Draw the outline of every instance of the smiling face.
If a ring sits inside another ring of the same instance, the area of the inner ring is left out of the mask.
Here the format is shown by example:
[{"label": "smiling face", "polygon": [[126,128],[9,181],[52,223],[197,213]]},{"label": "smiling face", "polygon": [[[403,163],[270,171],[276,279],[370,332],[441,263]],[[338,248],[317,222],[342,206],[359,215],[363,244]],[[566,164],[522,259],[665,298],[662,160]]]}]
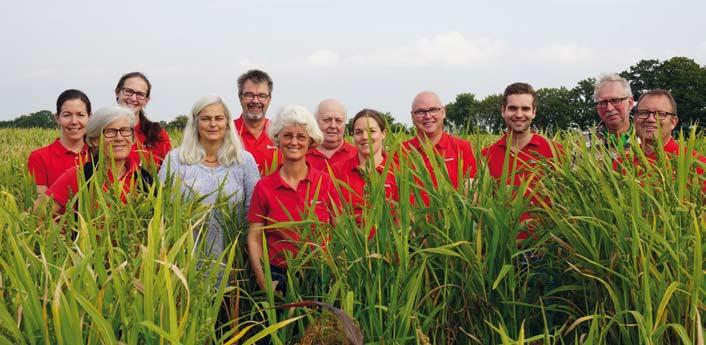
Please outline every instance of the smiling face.
[{"label": "smiling face", "polygon": [[445,116],[445,109],[437,95],[431,92],[422,92],[415,97],[412,107],[412,121],[417,131],[417,135],[423,134],[430,138],[435,139],[440,137],[443,132],[443,127]]},{"label": "smiling face", "polygon": [[[659,119],[654,113],[642,119],[635,115],[635,127],[636,135],[643,141],[648,144],[655,143],[658,136],[661,137],[663,145],[671,136],[674,129],[678,123],[678,117],[669,115],[663,119]],[[643,111],[656,112],[661,112],[674,113],[674,110],[668,98],[662,95],[651,95],[643,98],[638,105],[637,112]]]},{"label": "smiling face", "polygon": [[284,161],[296,161],[305,159],[305,156],[310,146],[311,140],[305,128],[299,125],[290,125],[285,127],[278,133],[279,149],[282,154]]},{"label": "smiling face", "polygon": [[212,104],[204,108],[199,113],[196,119],[198,128],[199,140],[202,145],[207,145],[210,143],[221,143],[225,136],[226,130],[228,126],[227,116],[225,114],[225,110],[222,104],[215,103],[217,104]]},{"label": "smiling face", "polygon": [[381,130],[380,126],[374,118],[364,116],[357,119],[354,124],[353,134],[354,142],[360,155],[367,157],[381,153],[383,148],[383,143],[386,135],[386,131]]},{"label": "smiling face", "polygon": [[57,123],[61,130],[61,137],[66,140],[71,141],[78,141],[83,140],[84,137],[89,116],[86,105],[81,99],[71,99],[66,101],[61,105],[60,112],[56,115]]},{"label": "smiling face", "polygon": [[133,111],[136,114],[146,106],[149,101],[149,97],[146,96],[149,94],[149,87],[146,81],[139,77],[132,77],[125,80],[125,82],[121,89],[116,92],[116,96],[119,104],[127,107]]},{"label": "smiling face", "polygon": [[[129,155],[133,141],[133,134],[128,135],[124,133],[121,133],[121,128],[123,132],[128,132],[127,128],[131,128],[129,118],[121,117],[107,125],[103,130],[104,152],[108,157],[112,157],[116,164],[123,163]],[[115,137],[109,137],[104,134],[107,132],[114,131],[117,130]],[[98,146],[96,142],[94,146]]]},{"label": "smiling face", "polygon": [[343,142],[345,127],[345,111],[341,105],[341,104],[333,100],[325,101],[320,104],[316,115],[318,125],[324,135],[324,140],[322,143],[322,147],[329,149],[337,149]]},{"label": "smiling face", "polygon": [[[597,111],[601,120],[610,133],[621,134],[627,131],[629,127],[629,114],[634,104],[633,98],[626,91],[620,82],[609,82],[602,83],[597,93]],[[627,98],[619,103],[615,105],[609,100],[618,100],[623,98]],[[606,101],[601,105],[602,100]]]},{"label": "smiling face", "polygon": [[502,110],[502,117],[507,127],[508,131],[519,134],[531,132],[531,124],[536,115],[536,109],[533,105],[534,100],[532,94],[512,94],[507,96],[506,106]]},{"label": "smiling face", "polygon": [[242,114],[245,120],[252,121],[258,121],[264,119],[267,110],[270,103],[271,90],[269,88],[267,82],[255,83],[250,80],[246,80],[243,85],[242,92],[239,98],[242,109]]}]

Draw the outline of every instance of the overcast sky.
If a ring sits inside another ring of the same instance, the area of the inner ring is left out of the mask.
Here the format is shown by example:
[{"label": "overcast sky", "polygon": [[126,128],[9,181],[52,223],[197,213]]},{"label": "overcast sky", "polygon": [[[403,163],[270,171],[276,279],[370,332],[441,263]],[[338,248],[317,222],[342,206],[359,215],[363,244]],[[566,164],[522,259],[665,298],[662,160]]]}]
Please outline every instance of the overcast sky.
[{"label": "overcast sky", "polygon": [[417,91],[436,90],[446,103],[462,92],[473,92],[479,97],[501,92],[509,82],[527,81],[536,87],[573,87],[579,80],[606,72],[622,71],[642,59],[686,56],[706,65],[706,1],[675,1],[609,0],[459,1],[328,1],[324,0],[230,1],[59,1],[3,0],[0,4],[0,52],[2,109],[0,121],[44,109],[54,110],[57,95],[66,88],[79,88],[88,94],[95,109],[114,103],[113,89],[121,74],[136,70],[144,72],[153,83],[152,98],[146,110],[151,119],[169,121],[179,114],[187,114],[196,98],[209,93],[221,95],[236,116],[241,112],[236,96],[236,77],[250,68],[262,68],[274,78],[273,101],[267,116],[271,117],[286,103],[299,103],[313,110],[320,99],[335,97],[343,101],[351,115],[365,107],[391,112],[399,120],[409,124],[410,103]]}]

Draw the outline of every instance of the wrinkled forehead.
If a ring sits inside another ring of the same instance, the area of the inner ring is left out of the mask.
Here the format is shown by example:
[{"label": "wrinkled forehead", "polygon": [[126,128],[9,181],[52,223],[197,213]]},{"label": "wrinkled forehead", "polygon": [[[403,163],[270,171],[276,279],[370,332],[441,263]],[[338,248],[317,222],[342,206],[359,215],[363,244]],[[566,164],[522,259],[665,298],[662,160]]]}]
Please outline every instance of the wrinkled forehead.
[{"label": "wrinkled forehead", "polygon": [[647,95],[638,103],[637,110],[665,111],[670,112],[674,112],[672,105],[668,97],[664,95]]},{"label": "wrinkled forehead", "polygon": [[345,119],[346,115],[345,116],[345,111],[341,105],[336,103],[325,103],[320,105],[319,105],[317,113],[317,118],[321,119],[330,118],[341,119]]}]

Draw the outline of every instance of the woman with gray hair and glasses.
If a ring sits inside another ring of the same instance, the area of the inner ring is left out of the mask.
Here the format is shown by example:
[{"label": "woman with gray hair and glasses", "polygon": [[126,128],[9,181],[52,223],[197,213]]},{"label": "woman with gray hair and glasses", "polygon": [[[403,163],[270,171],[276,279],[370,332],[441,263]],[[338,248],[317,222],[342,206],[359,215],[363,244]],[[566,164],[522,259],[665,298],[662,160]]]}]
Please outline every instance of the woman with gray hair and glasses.
[{"label": "woman with gray hair and glasses", "polygon": [[306,108],[296,105],[288,105],[283,108],[268,128],[268,134],[282,154],[282,164],[273,173],[261,179],[256,185],[248,215],[249,228],[247,241],[250,260],[257,283],[261,290],[265,288],[266,280],[263,268],[263,234],[265,225],[270,228],[265,232],[267,250],[269,258],[264,264],[270,265],[274,289],[285,293],[288,262],[288,258],[296,256],[305,243],[312,244],[316,237],[307,234],[317,235],[307,226],[277,225],[305,219],[315,220],[315,224],[332,223],[337,209],[340,205],[332,181],[328,175],[310,166],[306,159],[306,154],[310,147],[314,147],[323,141],[323,135],[314,117]]},{"label": "woman with gray hair and glasses", "polygon": [[[198,99],[192,108],[191,115],[188,119],[181,146],[169,152],[159,172],[160,181],[171,183],[177,183],[182,193],[188,197],[198,198],[201,202],[212,205],[224,199],[236,212],[236,221],[243,225],[245,221],[245,213],[249,206],[255,184],[260,177],[254,158],[250,153],[244,150],[240,140],[235,131],[230,111],[219,96],[208,95]],[[218,211],[210,215],[207,230],[205,236],[206,253],[211,256],[217,256],[221,254],[226,245],[227,239],[223,230],[224,219]]]},{"label": "woman with gray hair and glasses", "polygon": [[[147,187],[152,183],[152,179],[148,172],[142,169],[138,161],[130,158],[130,151],[133,143],[135,121],[132,111],[124,107],[116,105],[99,109],[89,119],[87,124],[85,141],[89,148],[90,158],[83,166],[68,169],[47,189],[46,194],[53,202],[51,211],[55,214],[61,214],[65,212],[66,207],[72,196],[79,192],[81,181],[92,182],[98,174],[106,178],[104,190],[109,193],[112,189],[107,186],[117,182],[122,186],[119,196],[123,202],[127,202],[127,196],[138,187]],[[39,198],[35,204],[36,209],[48,198]]]}]

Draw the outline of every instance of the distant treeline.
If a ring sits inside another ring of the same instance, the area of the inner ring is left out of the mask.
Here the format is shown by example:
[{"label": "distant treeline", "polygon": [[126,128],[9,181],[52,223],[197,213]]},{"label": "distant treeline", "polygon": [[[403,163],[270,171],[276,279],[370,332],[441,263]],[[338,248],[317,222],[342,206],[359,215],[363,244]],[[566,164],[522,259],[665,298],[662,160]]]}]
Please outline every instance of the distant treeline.
[{"label": "distant treeline", "polygon": [[[649,89],[660,88],[670,90],[676,99],[678,115],[682,126],[688,126],[697,122],[702,124],[706,122],[706,67],[700,65],[693,60],[685,57],[674,57],[666,61],[652,60],[643,60],[618,74],[630,81],[634,99],[637,101],[641,93]],[[599,121],[593,98],[595,78],[587,78],[578,82],[574,88],[568,90],[566,87],[537,89],[537,115],[533,122],[534,126],[553,132],[558,129],[577,128],[588,128]],[[490,95],[480,101],[471,93],[463,93],[456,96],[455,100],[447,105],[447,120],[450,126],[463,132],[476,131],[497,133],[505,127],[500,114],[502,93]],[[532,83],[531,80],[517,80]]]},{"label": "distant treeline", "polygon": [[[669,89],[673,94],[677,103],[677,111],[682,126],[689,126],[694,123],[706,123],[706,67],[700,65],[690,58],[682,57],[674,57],[666,61],[652,60],[642,60],[619,74],[630,81],[634,97],[636,102],[642,92],[655,88]],[[579,128],[587,128],[598,122],[598,115],[595,109],[593,97],[595,78],[591,77],[581,80],[571,90],[565,87],[537,89],[537,116],[533,122],[534,126],[553,132],[558,129]],[[475,131],[496,133],[502,130],[505,126],[500,115],[502,93],[490,95],[479,101],[473,93],[460,93],[451,103],[447,104],[447,124],[455,130],[464,132]],[[56,128],[51,110],[43,110],[38,112],[20,116],[12,121],[0,121],[0,127],[31,128],[29,127]],[[168,129],[183,129],[188,119],[186,115],[178,115],[171,122],[161,121],[162,126]],[[394,121],[394,117],[387,113],[386,117],[393,130],[409,130],[405,126]]]}]

